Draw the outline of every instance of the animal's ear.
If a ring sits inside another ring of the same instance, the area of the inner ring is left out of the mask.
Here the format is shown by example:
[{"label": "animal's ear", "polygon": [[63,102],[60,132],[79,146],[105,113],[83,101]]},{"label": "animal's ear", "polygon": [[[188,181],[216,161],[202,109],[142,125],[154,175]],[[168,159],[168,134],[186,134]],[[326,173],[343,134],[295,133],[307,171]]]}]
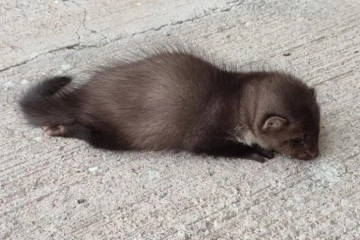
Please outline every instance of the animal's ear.
[{"label": "animal's ear", "polygon": [[261,129],[265,132],[272,131],[277,131],[283,129],[288,122],[289,121],[285,118],[278,116],[272,116],[268,118],[267,118],[263,125]]}]

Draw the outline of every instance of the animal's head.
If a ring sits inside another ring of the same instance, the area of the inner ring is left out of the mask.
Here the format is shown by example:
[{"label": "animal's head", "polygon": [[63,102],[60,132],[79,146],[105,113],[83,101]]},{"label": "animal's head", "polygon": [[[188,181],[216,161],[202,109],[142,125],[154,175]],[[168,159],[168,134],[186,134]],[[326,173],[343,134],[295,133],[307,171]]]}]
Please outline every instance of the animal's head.
[{"label": "animal's head", "polygon": [[262,98],[266,103],[262,110],[261,119],[258,123],[257,128],[257,137],[263,145],[282,154],[288,155],[297,159],[308,160],[316,158],[319,154],[319,149],[318,145],[320,125],[320,113],[319,106],[316,100],[315,90],[306,86],[304,83],[290,75],[277,75],[268,82],[267,91],[271,92]]},{"label": "animal's head", "polygon": [[280,153],[296,158],[304,160],[309,160],[317,157],[319,153],[318,143],[319,135],[319,131],[318,120],[314,119],[308,120],[305,119],[300,121],[280,116],[269,116],[265,121],[261,129],[261,137],[262,141],[266,143],[269,148],[274,150]]}]

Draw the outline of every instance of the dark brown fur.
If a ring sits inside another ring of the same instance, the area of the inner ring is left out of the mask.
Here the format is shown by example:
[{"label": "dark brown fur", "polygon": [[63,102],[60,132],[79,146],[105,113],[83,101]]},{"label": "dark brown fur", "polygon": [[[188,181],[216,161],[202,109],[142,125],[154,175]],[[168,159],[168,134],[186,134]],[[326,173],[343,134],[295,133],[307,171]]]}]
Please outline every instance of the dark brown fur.
[{"label": "dark brown fur", "polygon": [[53,77],[34,87],[21,99],[20,104],[31,124],[42,127],[49,135],[78,138],[87,141],[95,147],[120,150],[181,150],[197,153],[248,158],[263,161],[264,157],[272,158],[275,151],[302,159],[311,159],[318,156],[319,110],[315,97],[314,90],[290,75],[277,72],[237,72],[225,71],[206,61],[190,54],[177,52],[173,53],[163,52],[138,61],[123,63],[101,69],[94,74],[88,82],[81,86],[70,89],[66,87],[72,80],[68,77]]}]

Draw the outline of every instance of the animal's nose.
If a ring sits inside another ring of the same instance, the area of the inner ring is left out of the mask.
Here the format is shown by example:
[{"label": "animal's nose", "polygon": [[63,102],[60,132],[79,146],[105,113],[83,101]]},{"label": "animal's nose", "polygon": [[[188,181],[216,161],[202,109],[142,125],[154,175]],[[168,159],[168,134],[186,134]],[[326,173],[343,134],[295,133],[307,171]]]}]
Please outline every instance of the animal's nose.
[{"label": "animal's nose", "polygon": [[297,154],[296,158],[303,160],[311,160],[315,158],[319,155],[319,151],[318,148],[315,148],[311,149],[307,149],[303,151],[298,154]]},{"label": "animal's nose", "polygon": [[311,158],[316,158],[319,154],[319,153],[318,149],[313,149],[315,150],[307,150],[305,151],[307,155],[308,154]]}]

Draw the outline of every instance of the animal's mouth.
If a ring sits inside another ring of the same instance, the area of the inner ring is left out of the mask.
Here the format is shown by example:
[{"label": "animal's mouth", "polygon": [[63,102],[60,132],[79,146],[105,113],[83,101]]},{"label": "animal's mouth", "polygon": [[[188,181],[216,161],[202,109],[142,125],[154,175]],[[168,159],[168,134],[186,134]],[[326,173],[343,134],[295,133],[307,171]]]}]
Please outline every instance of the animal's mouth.
[{"label": "animal's mouth", "polygon": [[307,161],[312,160],[318,157],[319,153],[317,152],[312,152],[308,150],[306,150],[306,151],[298,153],[298,154],[293,155],[293,157],[300,160],[304,160]]}]

